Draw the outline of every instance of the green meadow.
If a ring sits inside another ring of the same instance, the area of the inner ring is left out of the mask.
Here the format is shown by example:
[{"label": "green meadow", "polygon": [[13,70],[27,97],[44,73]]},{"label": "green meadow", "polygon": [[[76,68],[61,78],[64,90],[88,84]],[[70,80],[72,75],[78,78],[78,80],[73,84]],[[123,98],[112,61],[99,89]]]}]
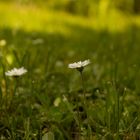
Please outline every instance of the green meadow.
[{"label": "green meadow", "polygon": [[[127,12],[123,12],[113,7],[107,9],[105,3],[101,4],[93,15],[85,16],[70,13],[63,10],[55,10],[50,7],[40,6],[33,4],[24,4],[13,2],[4,2],[0,1],[0,89],[0,140],[90,140],[140,140],[140,16]],[[84,67],[82,73],[76,69],[72,69],[67,66],[70,64],[76,62],[88,60],[90,60],[90,64]],[[24,67],[29,72],[20,76],[6,76],[5,73],[11,69]]]}]

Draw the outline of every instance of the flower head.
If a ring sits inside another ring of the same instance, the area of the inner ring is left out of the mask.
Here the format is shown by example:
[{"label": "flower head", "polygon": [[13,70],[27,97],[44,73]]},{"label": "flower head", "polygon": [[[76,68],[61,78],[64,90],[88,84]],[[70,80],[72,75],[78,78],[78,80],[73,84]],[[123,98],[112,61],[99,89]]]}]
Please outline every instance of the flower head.
[{"label": "flower head", "polygon": [[88,60],[76,62],[68,65],[69,68],[76,69],[80,71],[82,71],[84,67],[88,65],[89,63],[90,65],[90,60],[88,58]]},{"label": "flower head", "polygon": [[23,67],[19,68],[13,68],[12,70],[5,72],[6,77],[7,76],[18,77],[26,73],[28,71]]}]

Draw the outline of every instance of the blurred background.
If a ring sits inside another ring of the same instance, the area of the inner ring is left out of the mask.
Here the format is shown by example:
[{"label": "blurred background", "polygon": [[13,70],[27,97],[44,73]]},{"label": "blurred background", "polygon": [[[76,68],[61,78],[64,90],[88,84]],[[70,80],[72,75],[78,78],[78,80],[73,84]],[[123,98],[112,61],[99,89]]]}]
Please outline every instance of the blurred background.
[{"label": "blurred background", "polygon": [[133,14],[139,13],[140,9],[139,5],[139,1],[137,0],[128,0],[130,1],[124,0],[117,0],[119,1],[111,0],[89,0],[85,1],[79,0],[58,0],[60,1],[54,0],[45,0],[47,1],[41,0],[0,0],[3,2],[13,2],[21,4],[25,4],[26,5],[31,4],[41,6],[48,8],[51,8],[55,10],[62,10],[66,12],[69,12],[75,14],[79,14],[83,15],[88,16],[94,13],[94,14],[98,11],[99,7],[103,7],[107,9],[114,8],[116,8],[124,12],[135,13]]},{"label": "blurred background", "polygon": [[139,4],[140,4],[139,0],[128,0],[130,1],[124,0],[117,0],[119,1],[111,0],[86,0],[88,1],[80,0],[46,0],[47,1],[41,0],[1,0],[1,2],[12,2],[20,4],[31,5],[44,6],[42,7],[50,8],[54,10],[62,10],[62,11],[71,13],[80,15],[87,16],[87,17],[93,15],[93,14],[97,14],[98,11],[102,9],[103,10],[108,10],[113,8],[117,8],[117,9],[122,11],[124,12],[128,12],[132,14],[138,14],[140,12],[140,8]]}]

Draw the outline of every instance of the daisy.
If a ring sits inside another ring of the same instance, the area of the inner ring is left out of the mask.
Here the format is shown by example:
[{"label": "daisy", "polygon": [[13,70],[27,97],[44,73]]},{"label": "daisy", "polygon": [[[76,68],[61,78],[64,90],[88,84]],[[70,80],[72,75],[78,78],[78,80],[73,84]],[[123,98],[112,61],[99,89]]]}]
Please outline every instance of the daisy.
[{"label": "daisy", "polygon": [[88,58],[88,60],[76,62],[69,64],[68,67],[73,69],[77,69],[77,70],[82,72],[83,68],[89,64],[90,64],[90,60]]},{"label": "daisy", "polygon": [[14,77],[18,77],[26,73],[28,71],[23,67],[19,68],[13,68],[12,70],[5,72],[5,75],[8,76]]}]

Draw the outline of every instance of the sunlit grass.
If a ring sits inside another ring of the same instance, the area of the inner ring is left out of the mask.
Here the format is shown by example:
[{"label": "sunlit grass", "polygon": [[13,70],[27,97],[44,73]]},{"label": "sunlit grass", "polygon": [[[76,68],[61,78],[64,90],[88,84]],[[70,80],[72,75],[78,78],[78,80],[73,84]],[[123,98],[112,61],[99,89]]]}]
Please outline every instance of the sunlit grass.
[{"label": "sunlit grass", "polygon": [[53,11],[46,8],[46,10],[44,7],[40,8],[34,5],[28,5],[30,6],[11,3],[2,3],[1,1],[0,6],[0,11],[1,19],[0,26],[4,26],[11,27],[17,29],[21,28],[28,31],[32,31],[35,30],[50,32],[50,33],[57,32],[67,35],[71,32],[67,24],[78,25],[78,26],[87,27],[95,30],[99,30],[106,29],[112,32],[122,31],[122,32],[130,25],[134,23],[139,26],[140,24],[140,18],[138,17],[131,16],[130,14],[126,15],[114,9],[111,9],[107,11],[108,12],[103,14],[105,15],[100,15],[100,11],[95,17],[90,16],[92,17],[87,18],[78,16],[74,16],[70,14],[60,11]]}]

